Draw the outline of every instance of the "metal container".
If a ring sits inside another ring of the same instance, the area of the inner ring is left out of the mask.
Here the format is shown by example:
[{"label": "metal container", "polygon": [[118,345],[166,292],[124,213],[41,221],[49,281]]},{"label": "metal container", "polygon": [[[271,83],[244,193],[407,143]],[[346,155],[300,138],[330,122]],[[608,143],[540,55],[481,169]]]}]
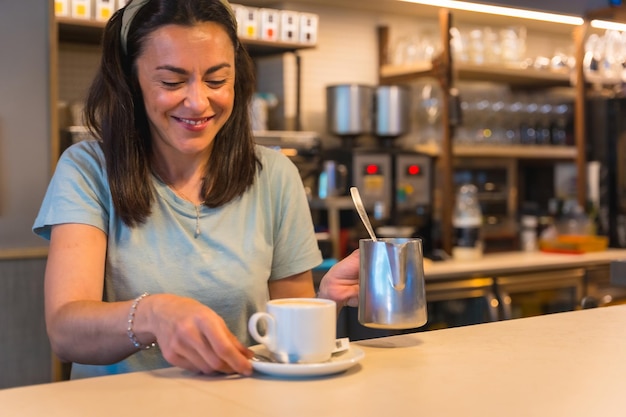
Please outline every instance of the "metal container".
[{"label": "metal container", "polygon": [[375,105],[376,110],[375,117],[375,135],[381,137],[398,137],[408,132],[410,128],[410,112],[411,104],[410,97],[411,95],[408,87],[400,85],[377,86]]},{"label": "metal container", "polygon": [[327,124],[329,132],[338,136],[355,136],[364,135],[372,133],[373,127],[373,120],[375,87],[366,85],[354,84],[341,84],[337,85],[327,86],[326,90],[327,104]]},{"label": "metal container", "polygon": [[383,329],[409,329],[419,327],[425,324],[427,320],[425,285],[423,266],[422,243],[421,239],[396,238],[383,238],[376,241],[369,239],[361,239],[359,243],[360,253],[360,285],[358,319],[361,324],[367,327]]}]

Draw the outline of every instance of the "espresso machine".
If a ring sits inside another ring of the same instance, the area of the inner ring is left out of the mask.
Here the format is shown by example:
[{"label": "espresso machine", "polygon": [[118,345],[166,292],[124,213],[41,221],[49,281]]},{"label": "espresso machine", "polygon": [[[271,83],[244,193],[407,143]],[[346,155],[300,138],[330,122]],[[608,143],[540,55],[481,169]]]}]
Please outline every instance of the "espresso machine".
[{"label": "espresso machine", "polygon": [[421,237],[424,241],[425,251],[431,247],[431,236],[432,174],[431,158],[421,154],[391,148],[389,149],[364,149],[356,152],[353,158],[352,165],[354,184],[360,191],[364,205],[373,218],[377,233],[383,237]]},{"label": "espresso machine", "polygon": [[[392,85],[375,87],[355,84],[341,84],[327,87],[327,121],[329,132],[341,138],[341,146],[322,151],[322,160],[333,160],[347,167],[349,184],[358,188],[377,234],[381,237],[418,237],[422,240],[425,255],[433,250],[432,233],[432,210],[433,164],[431,157],[397,145],[397,139],[408,132],[410,124],[410,90],[408,86]],[[355,227],[361,226],[357,220]]]}]

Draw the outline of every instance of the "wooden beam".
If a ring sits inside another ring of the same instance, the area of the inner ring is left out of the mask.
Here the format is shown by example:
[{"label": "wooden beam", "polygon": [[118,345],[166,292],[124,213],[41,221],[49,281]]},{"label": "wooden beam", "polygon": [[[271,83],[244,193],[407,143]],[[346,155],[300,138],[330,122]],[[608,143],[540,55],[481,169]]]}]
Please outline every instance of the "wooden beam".
[{"label": "wooden beam", "polygon": [[578,204],[585,209],[587,202],[587,165],[585,148],[586,136],[586,111],[585,107],[586,103],[586,86],[583,65],[585,37],[589,27],[589,22],[586,22],[574,30],[574,38],[576,58],[575,94],[574,127],[575,144],[577,151],[576,161],[577,173],[577,196]]},{"label": "wooden beam", "polygon": [[442,133],[441,144],[441,151],[437,166],[441,180],[441,244],[444,251],[451,254],[453,239],[452,216],[454,204],[454,198],[453,165],[452,160],[453,154],[452,150],[453,130],[450,121],[450,90],[452,86],[452,57],[450,45],[450,30],[452,26],[452,17],[450,11],[442,8],[439,13],[439,22],[442,51],[438,64],[440,67],[438,71],[440,83],[443,90],[441,106]]}]

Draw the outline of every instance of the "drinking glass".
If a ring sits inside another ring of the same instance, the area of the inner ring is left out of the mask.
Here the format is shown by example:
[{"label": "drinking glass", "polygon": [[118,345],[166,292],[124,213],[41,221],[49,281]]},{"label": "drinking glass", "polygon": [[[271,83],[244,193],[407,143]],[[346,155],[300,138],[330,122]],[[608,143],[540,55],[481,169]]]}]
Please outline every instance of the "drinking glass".
[{"label": "drinking glass", "polygon": [[441,128],[440,124],[441,116],[441,102],[442,96],[441,88],[434,80],[418,86],[417,91],[418,97],[417,116],[420,132],[419,136],[422,143],[439,143],[441,135]]}]

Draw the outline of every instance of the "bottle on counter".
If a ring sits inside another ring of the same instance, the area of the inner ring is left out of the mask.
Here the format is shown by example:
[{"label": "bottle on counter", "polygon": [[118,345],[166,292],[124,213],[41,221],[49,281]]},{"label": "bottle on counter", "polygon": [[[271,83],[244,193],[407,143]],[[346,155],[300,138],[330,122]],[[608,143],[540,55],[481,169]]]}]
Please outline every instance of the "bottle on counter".
[{"label": "bottle on counter", "polygon": [[587,215],[584,209],[580,206],[576,200],[566,200],[563,205],[562,214],[558,217],[556,225],[559,235],[592,235],[594,230],[592,221]]},{"label": "bottle on counter", "polygon": [[530,214],[525,214],[521,216],[520,222],[521,226],[520,231],[520,246],[522,251],[532,252],[538,250],[538,217],[534,215]]},{"label": "bottle on counter", "polygon": [[464,184],[459,188],[456,199],[452,223],[454,230],[452,257],[459,260],[469,260],[481,258],[483,254],[484,247],[482,225],[482,213],[477,194],[477,187],[472,184]]}]

